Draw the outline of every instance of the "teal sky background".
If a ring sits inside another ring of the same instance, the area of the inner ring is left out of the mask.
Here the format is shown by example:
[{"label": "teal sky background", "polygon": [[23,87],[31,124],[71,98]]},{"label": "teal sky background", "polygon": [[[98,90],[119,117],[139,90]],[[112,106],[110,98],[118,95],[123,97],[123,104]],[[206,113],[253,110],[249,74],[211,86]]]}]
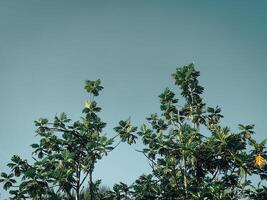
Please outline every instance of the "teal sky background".
[{"label": "teal sky background", "polygon": [[[26,158],[31,158],[31,143],[38,140],[35,136],[33,121],[42,116],[52,120],[56,113],[66,112],[73,120],[78,120],[87,96],[83,89],[84,80],[100,78],[105,89],[97,100],[102,109],[101,117],[108,125],[104,132],[110,136],[114,135],[113,127],[117,125],[118,121],[130,117],[135,124],[140,126],[151,112],[159,112],[159,101],[157,97],[167,85],[179,92],[173,85],[170,74],[174,72],[176,67],[185,65],[193,62],[201,73],[200,82],[205,88],[204,98],[209,106],[220,106],[225,117],[223,123],[236,131],[239,123],[256,124],[257,140],[267,139],[266,116],[267,111],[266,100],[267,68],[266,64],[267,50],[267,1],[250,1],[246,0],[224,1],[159,1],[155,0],[147,1],[105,1],[29,0],[19,1],[1,0],[0,5],[0,154],[0,171],[6,170],[5,165],[13,154],[18,154]],[[96,165],[95,177],[103,179],[103,184],[110,186],[119,181],[131,183],[140,175],[149,171],[147,161],[142,155],[135,152],[141,145],[132,146],[122,145]],[[0,193],[5,194],[1,186]]]}]

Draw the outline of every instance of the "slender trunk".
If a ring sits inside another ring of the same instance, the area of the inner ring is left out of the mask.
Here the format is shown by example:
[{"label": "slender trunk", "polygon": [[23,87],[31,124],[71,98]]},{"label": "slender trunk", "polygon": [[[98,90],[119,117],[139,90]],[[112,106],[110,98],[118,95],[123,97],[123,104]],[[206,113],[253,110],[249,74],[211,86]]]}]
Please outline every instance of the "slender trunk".
[{"label": "slender trunk", "polygon": [[73,199],[73,197],[70,191],[69,190],[65,190],[70,199],[71,200]]},{"label": "slender trunk", "polygon": [[183,176],[184,180],[184,185],[185,195],[185,199],[188,199],[188,192],[187,179],[186,174],[187,176],[186,169],[186,160],[183,154],[183,166],[184,170],[183,174],[184,178]]},{"label": "slender trunk", "polygon": [[[76,179],[77,177],[76,186],[76,195],[75,200],[80,200],[80,185],[81,187],[80,182],[81,175],[80,162],[80,158],[78,158],[78,160],[76,172]],[[81,154],[77,155],[80,156],[80,155]]]},{"label": "slender trunk", "polygon": [[91,200],[95,199],[94,198],[94,194],[92,193],[94,193],[93,189],[93,185],[92,174],[93,170],[91,166],[89,174],[89,191],[90,195],[89,193],[90,199]]},{"label": "slender trunk", "polygon": [[76,195],[75,200],[80,200],[80,173],[79,169],[76,173],[77,178],[76,191]]},{"label": "slender trunk", "polygon": [[80,200],[80,195],[81,194],[77,193],[76,194],[75,200]]},{"label": "slender trunk", "polygon": [[[183,173],[183,178],[184,192],[184,196],[185,198],[183,199],[188,199],[188,188],[187,179],[186,175],[187,177],[186,166],[185,151],[186,150],[182,150],[182,161],[181,159],[180,163]],[[179,130],[179,137],[180,143],[183,143],[182,134],[181,130],[180,132]]]}]

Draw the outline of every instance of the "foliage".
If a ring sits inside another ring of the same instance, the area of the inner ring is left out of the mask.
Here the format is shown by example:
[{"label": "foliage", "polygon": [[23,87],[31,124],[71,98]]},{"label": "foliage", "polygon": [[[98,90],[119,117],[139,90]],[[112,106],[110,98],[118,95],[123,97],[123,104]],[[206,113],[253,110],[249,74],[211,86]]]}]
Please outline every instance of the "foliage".
[{"label": "foliage", "polygon": [[[35,162],[31,164],[17,156],[13,157],[8,165],[11,169],[11,174],[1,173],[1,181],[5,189],[10,191],[11,199],[71,199],[122,200],[174,200],[191,199],[198,200],[209,199],[213,200],[248,199],[267,199],[267,189],[262,183],[267,177],[265,140],[259,143],[253,139],[254,131],[254,125],[239,125],[239,132],[234,132],[228,127],[222,126],[220,122],[223,116],[219,107],[210,107],[206,105],[201,96],[205,88],[199,85],[198,78],[200,73],[196,71],[194,64],[178,68],[172,76],[176,85],[180,90],[185,103],[181,104],[174,92],[167,88],[159,95],[161,114],[152,113],[147,119],[148,124],[144,124],[138,129],[130,124],[130,120],[120,121],[118,126],[114,128],[117,134],[112,138],[108,138],[100,133],[106,124],[96,115],[101,109],[92,98],[98,95],[103,88],[98,81],[87,81],[85,88],[93,97],[86,102],[83,111],[86,115],[81,120],[72,124],[64,113],[54,119],[54,123],[49,123],[47,119],[40,119],[36,121],[37,133],[41,138],[39,144],[33,144],[35,158]],[[101,181],[92,182],[92,173],[95,167],[95,163],[114,148],[114,140],[118,135],[121,141],[132,145],[139,136],[144,145],[143,150],[136,150],[142,154],[150,161],[151,173],[139,177],[134,183],[129,186],[124,183],[115,184],[112,190],[107,189],[101,190]],[[257,176],[261,180],[256,187],[250,179]],[[88,190],[81,192],[81,189],[86,179],[88,183]],[[9,190],[14,187],[16,182],[15,177],[21,177],[18,188]]]},{"label": "foliage", "polygon": [[60,115],[55,117],[53,122],[49,122],[48,119],[41,118],[35,122],[37,135],[40,136],[40,141],[31,145],[33,149],[33,155],[34,163],[30,164],[27,160],[23,159],[16,155],[11,158],[11,162],[6,165],[11,169],[10,174],[2,173],[0,181],[3,182],[3,188],[10,191],[11,199],[75,199],[80,199],[82,189],[87,181],[89,193],[89,199],[97,199],[96,190],[100,182],[93,182],[93,171],[98,160],[114,149],[114,141],[117,136],[121,136],[122,141],[126,141],[130,144],[136,141],[131,132],[137,129],[132,126],[129,120],[124,121],[122,120],[117,128],[117,134],[113,138],[109,138],[102,134],[102,130],[106,125],[100,118],[98,114],[101,110],[94,99],[103,88],[99,79],[95,81],[86,81],[85,89],[90,95],[90,99],[85,102],[85,106],[83,112],[85,116],[79,121],[72,123],[65,113],[61,113]]},{"label": "foliage", "polygon": [[[174,92],[167,88],[159,95],[161,114],[152,113],[147,119],[149,124],[143,124],[137,134],[142,139],[144,146],[143,150],[136,150],[141,153],[149,160],[152,172],[151,174],[143,175],[132,184],[129,188],[130,199],[141,200],[168,200],[191,199],[199,200],[206,199],[267,199],[267,191],[265,186],[260,183],[266,180],[266,159],[265,141],[258,143],[253,139],[254,129],[254,125],[239,125],[240,131],[236,133],[221,125],[220,121],[223,116],[219,107],[209,107],[203,102],[202,95],[204,88],[199,85],[198,78],[200,73],[196,71],[193,64],[179,68],[178,67],[172,76],[176,85],[181,91],[181,96],[184,98],[185,102],[182,106],[176,97]],[[258,176],[261,181],[256,188],[251,180],[252,177]]]}]

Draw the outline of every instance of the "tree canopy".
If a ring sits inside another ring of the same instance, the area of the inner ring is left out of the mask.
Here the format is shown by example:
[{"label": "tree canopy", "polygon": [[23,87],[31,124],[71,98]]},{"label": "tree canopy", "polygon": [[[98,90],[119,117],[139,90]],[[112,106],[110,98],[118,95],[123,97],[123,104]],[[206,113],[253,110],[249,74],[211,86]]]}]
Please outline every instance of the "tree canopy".
[{"label": "tree canopy", "polygon": [[[14,154],[7,166],[11,169],[9,173],[2,172],[0,180],[4,189],[9,191],[11,199],[55,199],[122,200],[175,200],[190,199],[199,200],[208,199],[212,200],[257,199],[267,199],[267,189],[263,182],[266,181],[266,140],[258,143],[254,138],[254,124],[238,124],[239,132],[234,132],[228,127],[221,124],[222,115],[220,107],[209,107],[203,100],[202,96],[204,89],[198,82],[199,73],[191,63],[189,65],[177,68],[172,76],[175,84],[181,92],[180,100],[174,92],[167,88],[159,96],[161,113],[154,113],[147,117],[147,123],[140,126],[133,126],[130,120],[121,120],[114,129],[114,137],[109,137],[103,134],[106,123],[102,121],[98,114],[101,110],[96,101],[103,87],[100,80],[93,81],[87,80],[84,88],[89,94],[89,99],[85,101],[81,119],[74,122],[63,113],[56,117],[51,121],[45,118],[41,118],[35,121],[36,133],[40,138],[39,143],[32,144],[34,159],[30,162]],[[101,186],[101,180],[93,180],[93,173],[96,163],[123,142],[133,145],[137,139],[142,140],[143,148],[135,151],[142,154],[148,159],[151,169],[151,173],[142,175],[130,185],[121,182],[114,185],[112,189]],[[255,175],[261,180],[256,184],[251,181]]]}]

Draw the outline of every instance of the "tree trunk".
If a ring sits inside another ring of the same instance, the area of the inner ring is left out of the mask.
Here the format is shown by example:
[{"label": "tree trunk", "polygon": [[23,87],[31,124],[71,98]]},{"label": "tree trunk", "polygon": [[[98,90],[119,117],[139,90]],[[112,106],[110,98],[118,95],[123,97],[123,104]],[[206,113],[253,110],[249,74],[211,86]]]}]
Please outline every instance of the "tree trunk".
[{"label": "tree trunk", "polygon": [[93,172],[92,168],[90,168],[89,177],[89,194],[90,192],[89,197],[90,195],[90,200],[93,200],[94,199],[94,195],[93,192],[94,194],[93,187],[92,172]]}]

